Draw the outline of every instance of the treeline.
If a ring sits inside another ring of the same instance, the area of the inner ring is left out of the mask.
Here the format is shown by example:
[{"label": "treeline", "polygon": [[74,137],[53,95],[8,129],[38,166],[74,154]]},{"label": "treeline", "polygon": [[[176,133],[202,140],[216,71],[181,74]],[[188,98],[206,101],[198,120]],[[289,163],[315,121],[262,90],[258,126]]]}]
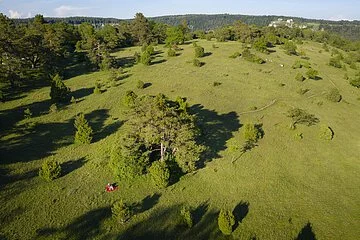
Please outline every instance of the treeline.
[{"label": "treeline", "polygon": [[[264,26],[268,26],[271,22],[280,18],[287,19],[292,18],[296,23],[303,24],[312,23],[310,24],[319,26],[319,29],[323,29],[340,35],[353,40],[360,39],[360,21],[339,21],[321,20],[284,16],[263,16],[241,15],[219,14],[212,15],[200,14],[190,14],[188,15],[177,15],[154,17],[148,19],[173,26],[181,24],[185,20],[187,21],[192,30],[213,30],[226,25],[229,25],[239,20],[249,25]],[[100,27],[104,24],[117,24],[123,21],[130,21],[113,18],[85,17],[78,17],[56,18],[49,17],[44,19],[49,23],[59,22],[63,22],[71,24],[78,25],[84,22],[88,22],[96,27]],[[30,19],[16,19],[15,23],[26,23],[32,20]]]},{"label": "treeline", "polygon": [[[191,25],[185,20],[174,26],[147,19],[143,14],[137,13],[132,21],[123,21],[118,24],[105,24],[102,28],[97,28],[90,23],[86,22],[76,26],[62,22],[51,23],[46,21],[43,16],[38,15],[30,22],[16,25],[13,21],[0,13],[0,76],[1,90],[7,85],[11,88],[28,83],[32,80],[45,79],[51,79],[57,74],[64,77],[67,73],[67,67],[76,64],[86,64],[90,70],[107,70],[113,68],[118,68],[117,63],[110,53],[120,48],[131,46],[143,46],[141,54],[134,55],[134,63],[141,62],[146,65],[150,65],[153,49],[151,45],[166,44],[170,49],[168,55],[174,55],[178,44],[182,44],[186,41],[199,38],[211,40],[215,38],[219,41],[237,41],[252,45],[260,51],[266,52],[268,47],[276,45],[290,46],[289,40],[300,43],[304,40],[310,40],[328,44],[346,51],[353,51],[354,61],[358,61],[360,42],[350,41],[338,35],[323,31],[315,31],[311,29],[305,29],[282,27],[261,27],[238,21],[211,31],[197,30],[191,30]],[[254,56],[246,54],[252,60],[257,61]]]}]

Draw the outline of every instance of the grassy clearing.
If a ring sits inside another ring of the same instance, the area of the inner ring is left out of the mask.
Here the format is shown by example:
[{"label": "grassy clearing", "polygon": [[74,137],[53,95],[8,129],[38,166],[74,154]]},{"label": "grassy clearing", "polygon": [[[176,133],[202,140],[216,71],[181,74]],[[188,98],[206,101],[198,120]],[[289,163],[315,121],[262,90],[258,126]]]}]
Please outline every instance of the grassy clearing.
[{"label": "grassy clearing", "polygon": [[[249,62],[239,58],[228,58],[235,52],[242,52],[241,44],[235,42],[215,43],[218,48],[214,49],[211,41],[198,41],[206,52],[212,52],[200,60],[206,64],[199,68],[193,66],[194,49],[191,44],[180,46],[184,49],[175,57],[167,57],[167,49],[162,46],[155,47],[158,52],[151,66],[136,65],[126,68],[121,80],[101,94],[92,94],[97,79],[105,82],[111,72],[98,72],[85,74],[65,80],[78,102],[61,108],[58,112],[48,113],[50,106],[49,87],[34,90],[21,98],[1,104],[1,148],[0,237],[11,239],[170,239],[217,239],[223,237],[217,227],[217,214],[221,208],[232,209],[240,222],[231,236],[235,239],[293,239],[302,234],[315,235],[317,239],[355,239],[359,236],[360,196],[359,163],[360,131],[357,123],[360,112],[359,91],[342,78],[346,71],[329,66],[330,53],[320,52],[321,44],[307,43],[299,46],[307,55],[312,66],[319,71],[319,80],[296,81],[295,76],[300,71],[304,76],[307,69],[293,69],[292,64],[301,57],[287,55],[279,48],[269,55],[255,53],[268,62],[262,65]],[[194,174],[183,176],[179,182],[161,191],[156,190],[147,176],[130,183],[118,182],[120,190],[110,194],[103,191],[107,182],[115,181],[107,164],[112,145],[125,120],[123,112],[122,97],[130,88],[138,94],[156,94],[161,92],[172,98],[178,96],[187,97],[193,112],[201,118],[207,145],[212,148],[206,166]],[[243,144],[242,124],[262,122],[265,134],[256,147],[243,155],[232,165],[234,153],[227,148],[232,142]],[[94,143],[88,146],[74,145],[74,117],[82,111],[94,130]],[[299,107],[320,118],[320,124],[308,127],[299,124],[295,130],[289,130],[290,120],[285,113],[292,107]],[[137,213],[129,223],[122,225],[111,220],[110,206],[120,198],[133,205]],[[61,164],[66,174],[51,183],[43,181],[38,175],[38,169],[44,160],[51,156]],[[194,227],[189,229],[179,225],[181,221],[180,210],[184,203],[196,209]],[[131,64],[131,57],[140,48],[135,47],[122,50],[114,54],[122,64]],[[332,141],[323,141],[318,137],[321,123],[330,126],[335,135]],[[326,100],[326,90],[335,86],[344,98],[340,103],[334,103]],[[27,107],[32,111],[33,118],[25,120],[22,113]],[[143,90],[135,87],[140,79],[146,86]],[[355,71],[349,68],[347,72],[350,78],[355,75]],[[296,92],[301,88],[310,90],[301,95]],[[261,111],[255,111],[275,101],[273,104]],[[303,139],[296,139],[294,135],[302,133]],[[214,82],[222,83],[215,87]]]}]

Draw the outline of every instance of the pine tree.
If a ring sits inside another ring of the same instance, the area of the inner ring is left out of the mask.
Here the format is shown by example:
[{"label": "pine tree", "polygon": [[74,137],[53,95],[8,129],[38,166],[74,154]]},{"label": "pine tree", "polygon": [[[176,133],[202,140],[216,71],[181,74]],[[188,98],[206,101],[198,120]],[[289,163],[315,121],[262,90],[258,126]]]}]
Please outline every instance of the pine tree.
[{"label": "pine tree", "polygon": [[39,170],[39,176],[48,181],[51,181],[57,178],[61,175],[61,168],[60,164],[56,161],[52,159],[46,159]]},{"label": "pine tree", "polygon": [[221,209],[218,219],[218,225],[221,232],[226,235],[230,235],[231,234],[233,230],[233,226],[235,225],[235,218],[231,211]]},{"label": "pine tree", "polygon": [[85,144],[89,144],[91,143],[93,130],[92,129],[85,118],[83,113],[81,113],[75,118],[75,122],[74,125],[77,131],[76,130],[75,139],[75,143]]},{"label": "pine tree", "polygon": [[58,74],[54,76],[52,80],[51,87],[50,96],[53,102],[64,102],[69,101],[69,98],[70,90],[65,84],[59,75]]}]

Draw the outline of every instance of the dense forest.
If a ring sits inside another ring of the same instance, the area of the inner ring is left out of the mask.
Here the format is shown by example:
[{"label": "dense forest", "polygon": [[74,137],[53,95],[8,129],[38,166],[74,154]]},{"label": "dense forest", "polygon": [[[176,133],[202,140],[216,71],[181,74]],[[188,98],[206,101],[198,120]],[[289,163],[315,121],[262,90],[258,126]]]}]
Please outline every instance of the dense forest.
[{"label": "dense forest", "polygon": [[[179,25],[182,21],[186,20],[191,28],[194,30],[212,30],[227,25],[233,24],[234,22],[239,20],[249,25],[263,26],[267,26],[273,21],[279,18],[287,19],[292,18],[296,23],[303,24],[308,24],[312,26],[316,25],[316,28],[332,32],[353,40],[360,39],[360,23],[358,20],[352,21],[342,21],[320,20],[286,16],[263,16],[241,15],[219,14],[212,15],[198,14],[191,14],[187,15],[178,15],[154,17],[148,19],[158,22],[170,25]],[[130,21],[113,18],[85,17],[78,17],[56,18],[51,17],[49,18],[45,18],[45,20],[52,23],[60,21],[76,25],[86,22],[90,23],[98,27],[102,26],[102,24],[119,23],[122,21]],[[15,22],[22,23],[28,22],[32,19],[16,19]]]}]

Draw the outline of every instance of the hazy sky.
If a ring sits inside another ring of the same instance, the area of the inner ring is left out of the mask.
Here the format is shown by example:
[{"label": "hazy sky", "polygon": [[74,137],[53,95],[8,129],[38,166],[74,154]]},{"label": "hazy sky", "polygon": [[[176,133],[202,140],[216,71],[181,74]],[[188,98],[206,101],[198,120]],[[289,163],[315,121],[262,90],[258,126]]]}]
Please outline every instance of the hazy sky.
[{"label": "hazy sky", "polygon": [[154,16],[178,14],[201,13],[205,14],[223,13],[238,14],[261,15],[275,15],[296,16],[309,18],[339,20],[343,19],[350,20],[360,20],[360,0],[272,0],[268,1],[262,0],[219,0],[215,1],[197,0],[107,0],[5,0],[0,0],[0,12],[12,18],[20,18],[33,16],[39,13],[45,16],[55,16],[59,17],[68,16],[94,16],[124,18],[132,18],[136,12],[142,12],[146,16]]}]

